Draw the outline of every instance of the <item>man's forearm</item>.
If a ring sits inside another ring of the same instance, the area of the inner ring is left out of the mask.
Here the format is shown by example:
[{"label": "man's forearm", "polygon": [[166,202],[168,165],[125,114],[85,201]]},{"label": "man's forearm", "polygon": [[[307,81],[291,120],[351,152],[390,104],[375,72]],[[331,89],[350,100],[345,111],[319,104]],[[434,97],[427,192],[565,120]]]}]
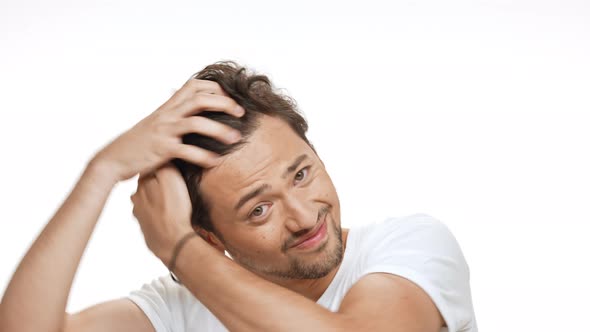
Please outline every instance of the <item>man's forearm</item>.
[{"label": "man's forearm", "polygon": [[313,331],[336,330],[340,331],[355,330],[355,321],[343,314],[333,313],[305,297],[292,291],[261,278],[232,261],[213,248],[199,237],[190,240],[182,250],[179,255],[175,271],[177,275],[186,287],[231,331]]},{"label": "man's forearm", "polygon": [[116,181],[110,179],[99,166],[92,163],[85,171],[65,201],[38,237],[20,263],[5,292],[0,309],[0,331],[59,331],[62,327],[67,300],[74,276],[85,248],[106,201]]}]

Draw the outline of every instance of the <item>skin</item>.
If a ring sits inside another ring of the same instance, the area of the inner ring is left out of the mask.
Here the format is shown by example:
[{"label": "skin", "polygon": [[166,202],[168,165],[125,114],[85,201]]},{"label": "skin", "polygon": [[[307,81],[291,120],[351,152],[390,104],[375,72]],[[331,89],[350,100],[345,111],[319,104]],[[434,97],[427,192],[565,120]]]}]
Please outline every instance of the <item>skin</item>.
[{"label": "skin", "polygon": [[[112,325],[124,331],[149,331],[154,329],[139,309],[127,300],[116,300],[99,305],[72,316],[66,314],[65,309],[71,285],[82,255],[106,201],[116,183],[126,180],[139,173],[149,174],[174,158],[182,158],[204,167],[212,167],[220,162],[219,156],[199,148],[182,144],[182,135],[191,132],[202,134],[230,143],[240,139],[239,134],[230,128],[197,115],[204,110],[224,112],[236,116],[244,115],[244,110],[215,83],[207,81],[190,80],[158,109],[107,145],[92,158],[74,188],[31,246],[18,266],[7,287],[0,305],[0,331],[112,331]],[[148,230],[144,233],[150,250],[157,252],[170,252],[181,234],[192,228],[183,222],[161,223],[158,229],[162,236],[154,236]],[[187,211],[177,211],[185,215],[190,214],[190,205]]]},{"label": "skin", "polygon": [[[294,269],[292,261],[301,261],[303,265],[317,266],[326,261],[338,249],[337,231],[340,227],[339,203],[336,192],[322,163],[310,147],[290,130],[281,120],[265,117],[247,145],[206,172],[201,183],[203,194],[210,203],[212,221],[219,236],[201,231],[203,238],[194,237],[181,249],[174,272],[191,292],[231,331],[323,331],[327,330],[350,331],[439,331],[443,323],[441,316],[429,297],[417,286],[402,278],[386,274],[370,274],[356,283],[346,295],[338,312],[334,313],[314,303],[328,287],[339,266],[333,266],[325,276],[314,280],[281,277]],[[162,222],[177,220],[176,210],[189,203],[187,191],[179,191],[183,180],[173,167],[165,167],[150,178],[140,182],[134,202],[138,212],[144,211],[137,217],[141,224],[151,225],[149,229],[157,229]],[[289,243],[316,227],[318,211],[325,207],[330,207],[325,219],[328,227],[326,244],[310,250],[282,249]],[[263,194],[249,201],[237,213],[233,208],[243,195],[265,184],[271,187]],[[310,156],[285,177],[285,171],[302,154]],[[167,201],[170,207],[159,207],[147,202],[148,196],[153,201]],[[230,252],[234,260],[229,259],[222,253],[225,248]],[[255,217],[247,217],[254,211],[258,211]],[[345,241],[347,232],[343,232],[341,240]]]},{"label": "skin", "polygon": [[[341,236],[340,221],[340,207],[337,193],[324,165],[312,149],[290,129],[286,123],[276,118],[263,115],[259,127],[241,149],[227,156],[219,165],[204,172],[200,187],[205,200],[209,202],[211,218],[216,231],[222,235],[222,239],[211,233],[207,234],[209,241],[221,250],[227,250],[236,262],[265,279],[317,299],[333,278],[340,263],[347,230]],[[289,248],[296,241],[310,232],[325,220],[318,220],[321,211],[328,211],[324,215],[328,234],[327,239],[321,247],[308,250]],[[234,209],[240,198],[262,186],[269,186],[268,190],[246,202],[238,210]],[[293,266],[299,266],[299,270],[321,272],[313,279],[307,278]],[[284,172],[297,161],[301,161],[290,173]]]},{"label": "skin", "polygon": [[[201,133],[229,143],[240,139],[232,129],[197,116],[202,110],[215,110],[241,117],[244,111],[213,82],[191,80],[157,110],[105,147],[93,158],[66,200],[35,241],[17,268],[0,304],[0,331],[154,331],[144,313],[128,300],[116,300],[100,304],[73,315],[64,312],[72,281],[81,257],[104,205],[114,185],[139,173],[137,192],[132,197],[134,210],[148,247],[164,264],[169,265],[175,244],[186,234],[194,231],[190,225],[191,206],[186,186],[177,170],[167,163],[174,158],[182,158],[209,169],[203,177],[202,187],[205,197],[212,204],[212,219],[218,235],[198,230],[203,237],[192,237],[181,250],[176,263],[175,272],[186,287],[231,330],[284,331],[319,330],[438,331],[444,322],[432,301],[421,289],[403,278],[384,274],[371,274],[360,280],[346,295],[338,312],[332,313],[313,302],[327,287],[337,270],[339,262],[328,264],[341,244],[345,245],[347,231],[343,230],[340,242],[337,235],[340,228],[340,209],[336,192],[320,160],[306,144],[276,119],[264,118],[261,125],[241,150],[222,158],[202,149],[182,144],[181,136],[189,132]],[[300,250],[288,246],[325,220],[327,228],[327,241],[316,250]],[[268,192],[246,203],[240,213],[233,212],[233,207],[241,195],[263,182],[273,187]],[[285,278],[284,274],[293,275],[294,266],[324,266],[325,275],[315,279]],[[266,220],[244,220],[243,214],[261,204],[269,204]],[[298,168],[283,178],[284,169],[303,153],[308,157],[300,166],[312,165],[307,173]],[[229,259],[221,252],[227,249],[235,260]],[[318,211],[328,211],[324,218],[318,218]]]}]

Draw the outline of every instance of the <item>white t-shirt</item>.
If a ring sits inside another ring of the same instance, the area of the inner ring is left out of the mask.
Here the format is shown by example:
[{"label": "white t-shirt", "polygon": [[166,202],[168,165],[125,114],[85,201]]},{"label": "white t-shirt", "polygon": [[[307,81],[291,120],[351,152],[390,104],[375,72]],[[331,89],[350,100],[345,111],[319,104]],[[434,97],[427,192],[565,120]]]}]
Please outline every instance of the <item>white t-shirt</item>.
[{"label": "white t-shirt", "polygon": [[[457,241],[445,225],[427,215],[419,214],[406,217],[388,219],[382,222],[362,227],[350,229],[343,261],[333,280],[317,303],[333,312],[337,311],[342,300],[352,285],[365,275],[378,272],[398,275],[415,283],[427,293],[440,311],[448,327],[441,329],[441,332],[478,332],[473,309],[469,281],[469,270]],[[172,281],[168,275],[155,280],[130,294],[129,298],[141,308],[152,323],[157,332],[204,331],[228,331],[221,322],[184,287]]]}]

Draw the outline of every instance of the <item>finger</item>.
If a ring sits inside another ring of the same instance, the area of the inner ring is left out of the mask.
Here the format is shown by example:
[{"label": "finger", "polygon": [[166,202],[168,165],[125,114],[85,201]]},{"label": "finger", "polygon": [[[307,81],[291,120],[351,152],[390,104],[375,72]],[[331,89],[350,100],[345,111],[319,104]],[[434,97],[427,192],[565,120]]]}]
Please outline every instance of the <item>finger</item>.
[{"label": "finger", "polygon": [[191,117],[182,119],[175,127],[176,133],[179,136],[191,133],[195,133],[213,138],[227,144],[232,144],[237,142],[241,139],[241,135],[239,131],[229,126],[208,118],[200,116],[191,116]]},{"label": "finger", "polygon": [[175,192],[187,191],[186,184],[182,175],[178,169],[172,164],[168,163],[163,166],[156,171],[156,176],[160,184],[164,185],[169,188]]},{"label": "finger", "polygon": [[173,91],[172,95],[159,109],[173,108],[177,105],[179,105],[193,97],[194,95],[199,93],[206,94],[213,94],[222,96],[229,97],[229,96],[221,87],[217,82],[206,80],[202,80],[191,78],[179,89]]},{"label": "finger", "polygon": [[216,166],[220,163],[221,159],[219,155],[211,151],[191,145],[185,144],[177,144],[173,152],[173,157],[177,158],[182,159],[190,163],[200,166],[204,168],[208,168]]},{"label": "finger", "polygon": [[234,100],[228,97],[211,94],[196,94],[177,107],[179,113],[184,117],[197,114],[203,111],[209,111],[224,112],[230,115],[240,117],[245,114],[245,110]]},{"label": "finger", "polygon": [[217,82],[212,81],[208,80],[204,80],[192,78],[187,81],[179,91],[182,91],[182,96],[187,96],[191,94],[202,93],[215,94],[217,95],[229,97],[229,96],[222,88]]},{"label": "finger", "polygon": [[151,172],[146,176],[138,180],[138,184],[137,193],[139,200],[145,200],[149,203],[153,203],[159,189],[159,184],[155,172]]}]

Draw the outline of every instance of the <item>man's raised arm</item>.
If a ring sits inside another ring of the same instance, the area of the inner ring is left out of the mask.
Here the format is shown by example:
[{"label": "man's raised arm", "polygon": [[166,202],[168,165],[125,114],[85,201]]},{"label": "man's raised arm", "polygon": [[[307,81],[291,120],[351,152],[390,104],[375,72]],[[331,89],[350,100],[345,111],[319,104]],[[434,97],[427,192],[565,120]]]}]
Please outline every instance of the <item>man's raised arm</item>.
[{"label": "man's raised arm", "polygon": [[63,325],[64,313],[71,284],[83,252],[104,205],[116,181],[108,176],[98,163],[90,163],[71,193],[31,247],[21,262],[5,292],[0,309],[0,331],[59,331]]},{"label": "man's raised arm", "polygon": [[[244,115],[244,110],[225,94],[215,82],[191,79],[158,109],[100,151],[90,163],[68,197],[32,245],[17,268],[3,296],[0,306],[0,331],[63,331],[65,327],[65,310],[71,285],[82,255],[107,199],[116,183],[130,178],[139,173],[149,173],[173,158],[180,158],[203,167],[215,165],[218,161],[218,156],[209,151],[182,143],[182,136],[189,133],[196,133],[214,138],[228,144],[236,142],[240,137],[232,128],[196,115],[204,110],[224,112],[237,117]],[[68,320],[68,326],[77,330],[91,326],[93,331],[111,331],[114,323],[122,322],[116,329],[130,331],[132,326],[143,331],[149,322],[129,300],[112,302],[89,309]],[[180,233],[191,225],[178,225]],[[116,319],[106,323],[108,317]]]}]

